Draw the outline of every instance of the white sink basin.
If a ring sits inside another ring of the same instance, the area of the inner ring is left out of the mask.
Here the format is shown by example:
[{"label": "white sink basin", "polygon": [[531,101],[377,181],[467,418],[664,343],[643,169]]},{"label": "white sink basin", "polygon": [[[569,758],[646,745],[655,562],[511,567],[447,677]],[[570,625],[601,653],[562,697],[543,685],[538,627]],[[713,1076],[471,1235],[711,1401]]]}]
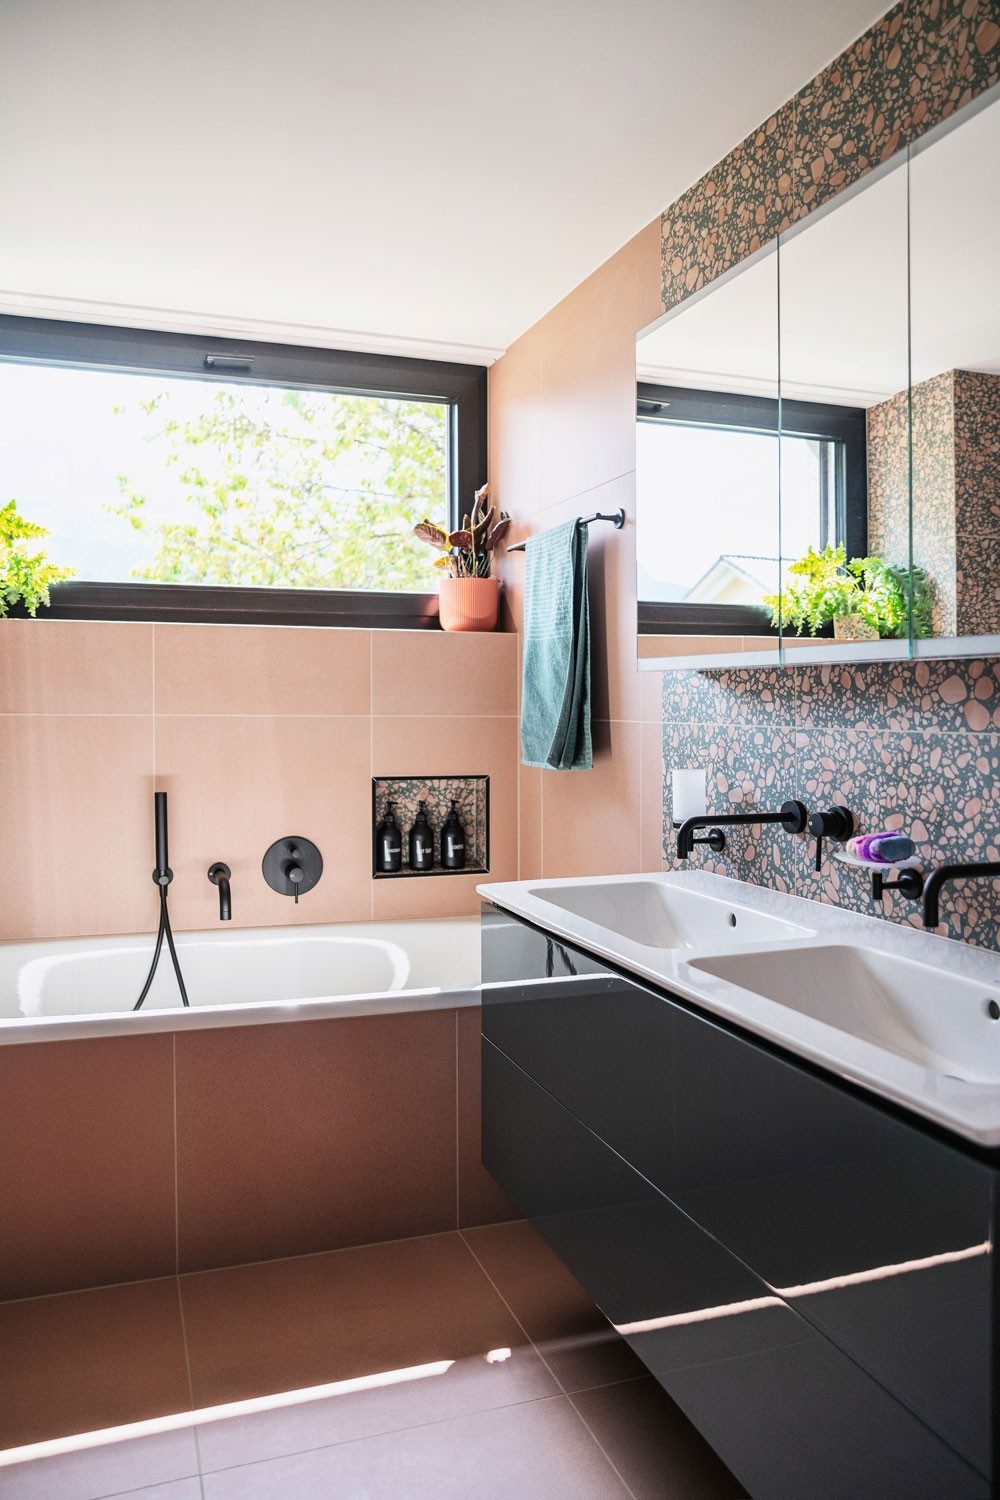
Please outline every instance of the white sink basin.
[{"label": "white sink basin", "polygon": [[745,906],[708,897],[696,892],[666,885],[660,880],[636,878],[632,879],[544,885],[526,888],[532,897],[639,945],[657,949],[718,949],[757,943],[799,939],[811,935],[809,929]]},{"label": "white sink basin", "polygon": [[925,963],[863,947],[819,944],[788,949],[691,959],[689,969],[711,975],[910,1060],[933,1073],[977,1083],[1000,1085],[1000,1022],[992,1018],[988,1007],[1000,1005],[1000,990]]},{"label": "white sink basin", "polygon": [[506,910],[686,1002],[987,1147],[1000,1149],[1000,1018],[1000,960],[999,955],[868,916],[694,870],[663,873],[515,882],[478,887],[482,895]]}]

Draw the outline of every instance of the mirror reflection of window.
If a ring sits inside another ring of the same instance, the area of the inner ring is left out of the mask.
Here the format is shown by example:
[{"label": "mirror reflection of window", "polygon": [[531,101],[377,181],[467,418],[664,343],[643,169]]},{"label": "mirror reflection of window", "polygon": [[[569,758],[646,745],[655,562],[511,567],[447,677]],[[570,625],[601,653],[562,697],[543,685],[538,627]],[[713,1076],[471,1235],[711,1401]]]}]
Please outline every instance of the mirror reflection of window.
[{"label": "mirror reflection of window", "polygon": [[[637,435],[639,487],[637,546],[641,600],[759,607],[780,588],[778,533],[775,514],[779,456],[777,434],[757,429],[673,421],[666,417],[644,417],[640,410]],[[781,549],[786,565],[809,547],[820,548],[838,539],[838,512],[842,512],[843,443],[831,438],[787,436],[781,454],[784,508],[781,520]]]}]

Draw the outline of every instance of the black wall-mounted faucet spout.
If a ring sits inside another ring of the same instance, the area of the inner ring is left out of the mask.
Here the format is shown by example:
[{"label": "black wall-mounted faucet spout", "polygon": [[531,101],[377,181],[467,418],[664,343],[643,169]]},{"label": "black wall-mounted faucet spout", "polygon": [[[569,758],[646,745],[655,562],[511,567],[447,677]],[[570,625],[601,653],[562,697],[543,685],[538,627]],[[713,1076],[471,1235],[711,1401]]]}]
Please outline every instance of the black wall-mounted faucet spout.
[{"label": "black wall-mounted faucet spout", "polygon": [[225,863],[217,862],[208,869],[208,879],[219,888],[219,902],[220,906],[219,915],[221,921],[231,921],[231,890],[230,886],[231,872],[230,867]]},{"label": "black wall-mounted faucet spout", "polygon": [[[801,802],[791,799],[784,802],[778,812],[760,812],[698,815],[687,819],[680,826],[677,836],[677,858],[689,859],[696,842],[708,842],[714,850],[725,846],[717,839],[713,839],[712,834],[721,834],[721,828],[728,826],[747,826],[757,824],[779,824],[788,832],[794,834],[803,832],[807,826],[808,810]],[[711,830],[708,839],[695,839],[696,831],[703,828]]]},{"label": "black wall-mounted faucet spout", "polygon": [[930,872],[923,887],[922,906],[922,918],[925,929],[932,932],[940,923],[939,898],[942,888],[952,881],[968,879],[1000,879],[1000,862],[984,862],[963,864],[957,862],[942,865]]}]

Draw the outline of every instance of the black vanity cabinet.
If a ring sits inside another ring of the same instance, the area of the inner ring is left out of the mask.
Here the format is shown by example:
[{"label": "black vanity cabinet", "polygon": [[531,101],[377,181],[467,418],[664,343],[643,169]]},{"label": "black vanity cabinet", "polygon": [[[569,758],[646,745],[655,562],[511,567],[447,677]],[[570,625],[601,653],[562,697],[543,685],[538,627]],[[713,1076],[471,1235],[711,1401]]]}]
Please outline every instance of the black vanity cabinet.
[{"label": "black vanity cabinet", "polygon": [[601,963],[490,905],[483,913],[483,1162],[756,1500],[971,1500],[996,1495],[997,1267],[992,1251],[998,1162],[904,1117],[855,1090]]}]

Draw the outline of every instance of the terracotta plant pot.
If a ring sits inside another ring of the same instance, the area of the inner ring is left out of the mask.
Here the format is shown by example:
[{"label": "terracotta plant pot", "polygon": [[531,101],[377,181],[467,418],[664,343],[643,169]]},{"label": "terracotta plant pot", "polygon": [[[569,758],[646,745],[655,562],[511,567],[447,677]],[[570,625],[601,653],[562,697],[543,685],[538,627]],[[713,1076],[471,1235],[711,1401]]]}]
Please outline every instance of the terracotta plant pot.
[{"label": "terracotta plant pot", "polygon": [[856,613],[835,617],[834,622],[834,638],[841,641],[864,641],[879,640],[877,629],[865,623],[861,615]]},{"label": "terracotta plant pot", "polygon": [[444,578],[440,584],[440,624],[445,631],[491,631],[496,627],[498,613],[499,581],[493,578]]}]

